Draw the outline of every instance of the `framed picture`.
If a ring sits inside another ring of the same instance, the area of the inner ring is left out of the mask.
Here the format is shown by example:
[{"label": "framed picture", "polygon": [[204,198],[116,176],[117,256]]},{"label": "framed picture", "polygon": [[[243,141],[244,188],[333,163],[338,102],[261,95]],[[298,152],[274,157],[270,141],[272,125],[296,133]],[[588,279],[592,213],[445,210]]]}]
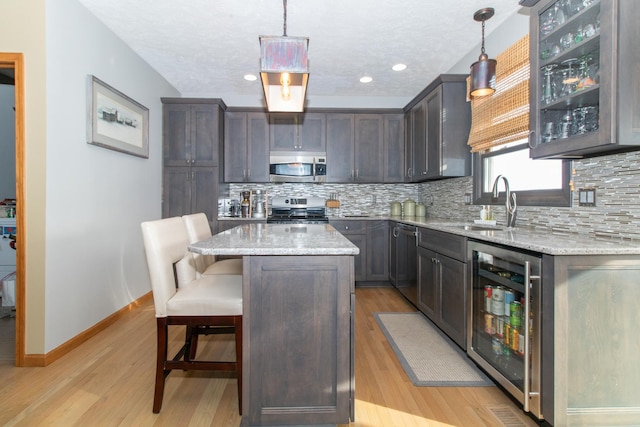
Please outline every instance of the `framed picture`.
[{"label": "framed picture", "polygon": [[149,157],[148,135],[149,125],[149,110],[145,107],[94,76],[90,75],[88,79],[88,110],[87,143],[145,158]]}]

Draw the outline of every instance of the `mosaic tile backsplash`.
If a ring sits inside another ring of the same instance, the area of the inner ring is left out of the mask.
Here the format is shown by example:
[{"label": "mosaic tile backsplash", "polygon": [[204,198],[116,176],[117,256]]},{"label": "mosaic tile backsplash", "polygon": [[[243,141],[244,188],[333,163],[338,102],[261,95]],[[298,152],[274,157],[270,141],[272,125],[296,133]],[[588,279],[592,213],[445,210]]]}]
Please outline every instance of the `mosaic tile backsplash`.
[{"label": "mosaic tile backsplash", "polygon": [[[640,240],[640,152],[634,152],[572,161],[574,189],[572,207],[536,207],[518,206],[518,225],[534,227],[559,233],[578,233],[593,236]],[[402,202],[409,198],[427,205],[427,217],[457,221],[469,221],[479,218],[480,206],[464,205],[464,194],[472,192],[472,177],[466,177],[416,184],[254,184],[249,185],[233,184],[228,185],[228,194],[223,193],[220,197],[238,197],[242,190],[259,189],[268,191],[270,196],[316,196],[329,198],[330,193],[339,193],[340,208],[326,209],[329,216],[352,215],[389,215],[391,202],[396,201]],[[578,207],[578,189],[590,187],[596,188],[596,207]],[[503,205],[492,206],[495,218],[500,224],[505,222]]]}]

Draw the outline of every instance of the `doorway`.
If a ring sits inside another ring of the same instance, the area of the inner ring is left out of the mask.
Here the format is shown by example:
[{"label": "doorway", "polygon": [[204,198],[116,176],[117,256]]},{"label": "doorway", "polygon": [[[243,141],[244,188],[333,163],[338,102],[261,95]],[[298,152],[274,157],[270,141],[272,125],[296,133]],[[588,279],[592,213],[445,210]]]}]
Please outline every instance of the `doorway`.
[{"label": "doorway", "polygon": [[9,81],[6,79],[12,79],[14,88],[15,128],[15,197],[17,201],[15,208],[16,227],[18,231],[15,235],[16,261],[15,296],[15,366],[23,366],[25,355],[25,339],[24,334],[25,312],[25,240],[24,184],[24,121],[24,74],[23,55],[19,53],[0,53],[0,82]]}]

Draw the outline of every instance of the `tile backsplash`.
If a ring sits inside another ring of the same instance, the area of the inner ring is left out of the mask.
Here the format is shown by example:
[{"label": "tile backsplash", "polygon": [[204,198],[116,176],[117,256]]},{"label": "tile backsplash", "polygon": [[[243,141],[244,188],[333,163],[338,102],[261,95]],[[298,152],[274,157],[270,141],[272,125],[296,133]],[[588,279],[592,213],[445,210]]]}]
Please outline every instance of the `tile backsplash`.
[{"label": "tile backsplash", "polygon": [[[557,232],[578,233],[593,236],[632,239],[640,239],[640,152],[633,152],[572,161],[574,189],[572,207],[539,207],[519,206],[518,224]],[[414,184],[231,184],[222,192],[221,197],[238,197],[242,190],[259,189],[268,191],[270,196],[282,196],[287,195],[329,197],[331,193],[339,193],[340,208],[327,208],[329,216],[354,214],[389,215],[391,202],[396,201],[402,202],[409,198],[426,204],[428,217],[460,221],[468,221],[479,218],[480,206],[464,205],[465,194],[472,192],[472,177],[466,177]],[[578,190],[582,188],[596,188],[596,207],[578,207]],[[503,224],[505,217],[503,205],[492,206],[496,220]]]}]

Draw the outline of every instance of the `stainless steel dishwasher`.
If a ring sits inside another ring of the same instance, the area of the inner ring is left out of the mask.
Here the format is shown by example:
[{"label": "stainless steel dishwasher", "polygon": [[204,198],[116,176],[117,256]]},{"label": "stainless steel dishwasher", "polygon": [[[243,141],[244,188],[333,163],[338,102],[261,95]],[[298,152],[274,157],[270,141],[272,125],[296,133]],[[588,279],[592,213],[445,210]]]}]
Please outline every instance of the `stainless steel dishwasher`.
[{"label": "stainless steel dishwasher", "polygon": [[417,305],[418,299],[417,276],[417,227],[399,223],[395,223],[392,231],[390,249],[390,281],[412,304]]}]

